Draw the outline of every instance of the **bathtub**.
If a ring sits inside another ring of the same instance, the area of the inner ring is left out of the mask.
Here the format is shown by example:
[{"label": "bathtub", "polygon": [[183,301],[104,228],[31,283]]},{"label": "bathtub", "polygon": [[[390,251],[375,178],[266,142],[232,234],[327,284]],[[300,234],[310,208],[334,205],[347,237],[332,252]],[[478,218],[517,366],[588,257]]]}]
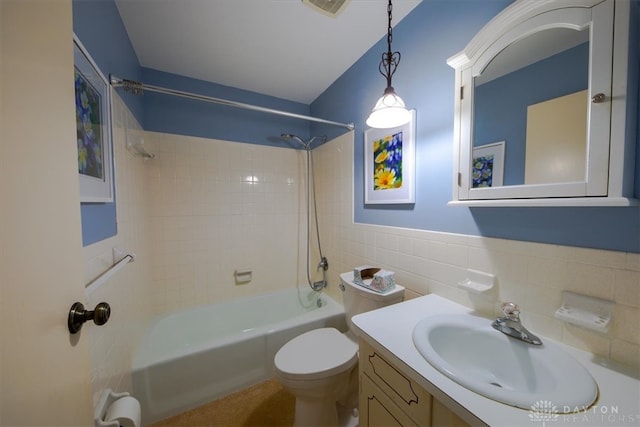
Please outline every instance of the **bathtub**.
[{"label": "bathtub", "polygon": [[[342,331],[347,330],[343,307],[324,294],[318,296],[300,286],[300,298],[297,289],[293,289],[175,312],[154,319],[144,337],[133,359],[132,368],[132,391],[141,403],[143,425],[147,425],[193,408],[267,379],[273,377],[273,358],[281,346],[294,337],[308,330],[323,327],[335,327]],[[316,305],[319,297],[322,306]]]}]

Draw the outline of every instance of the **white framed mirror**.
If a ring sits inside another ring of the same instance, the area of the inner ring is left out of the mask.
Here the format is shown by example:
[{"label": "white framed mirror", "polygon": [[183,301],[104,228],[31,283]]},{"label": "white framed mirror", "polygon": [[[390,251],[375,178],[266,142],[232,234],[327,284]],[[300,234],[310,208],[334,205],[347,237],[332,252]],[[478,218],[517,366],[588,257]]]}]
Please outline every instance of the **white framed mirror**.
[{"label": "white framed mirror", "polygon": [[634,164],[626,157],[632,157],[635,141],[623,132],[629,118],[627,107],[636,105],[633,94],[627,88],[630,7],[629,0],[518,0],[490,21],[470,42],[463,51],[447,60],[456,71],[454,177],[453,204],[477,206],[604,205],[628,205],[636,203],[631,197]]}]

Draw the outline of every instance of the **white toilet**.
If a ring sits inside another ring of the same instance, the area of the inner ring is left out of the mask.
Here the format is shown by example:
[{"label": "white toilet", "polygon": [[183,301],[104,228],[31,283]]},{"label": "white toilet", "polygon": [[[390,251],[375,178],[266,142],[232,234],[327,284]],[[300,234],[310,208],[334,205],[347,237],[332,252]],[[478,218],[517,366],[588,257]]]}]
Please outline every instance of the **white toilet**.
[{"label": "white toilet", "polygon": [[358,343],[352,327],[351,318],[355,315],[400,302],[404,295],[404,287],[397,285],[387,293],[382,294],[353,283],[353,272],[340,274],[346,318],[349,330],[343,334],[334,328],[323,328],[310,331],[300,335],[286,343],[276,354],[274,360],[276,376],[282,385],[296,397],[295,419],[294,426],[341,426],[356,425],[357,421],[358,381],[357,365],[358,357]]}]

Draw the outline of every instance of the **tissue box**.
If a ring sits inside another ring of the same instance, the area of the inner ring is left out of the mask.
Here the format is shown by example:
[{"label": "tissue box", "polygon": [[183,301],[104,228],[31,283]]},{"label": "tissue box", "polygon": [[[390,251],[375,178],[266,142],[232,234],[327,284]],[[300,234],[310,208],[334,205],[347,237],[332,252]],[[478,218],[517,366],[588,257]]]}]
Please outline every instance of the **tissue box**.
[{"label": "tissue box", "polygon": [[366,265],[364,266],[356,267],[353,272],[354,282],[355,283],[360,285],[365,286],[365,280],[372,279],[375,273],[376,273],[382,269]]},{"label": "tissue box", "polygon": [[385,292],[395,287],[394,273],[390,271],[385,270],[381,270],[375,273],[374,273],[371,285],[372,288],[380,292]]},{"label": "tissue box", "polygon": [[383,293],[395,287],[395,281],[393,272],[365,265],[360,267],[354,268],[354,283],[377,292]]}]

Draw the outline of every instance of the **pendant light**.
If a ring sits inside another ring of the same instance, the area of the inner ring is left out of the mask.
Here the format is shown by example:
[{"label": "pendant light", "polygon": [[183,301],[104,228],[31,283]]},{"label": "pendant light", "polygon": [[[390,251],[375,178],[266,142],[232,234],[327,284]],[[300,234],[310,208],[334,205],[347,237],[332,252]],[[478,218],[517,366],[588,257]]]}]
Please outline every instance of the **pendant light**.
[{"label": "pendant light", "polygon": [[379,65],[379,72],[387,79],[387,85],[382,97],[378,100],[366,121],[367,126],[374,128],[390,128],[400,126],[408,122],[411,117],[410,112],[407,110],[403,101],[396,93],[392,85],[392,76],[395,72],[401,57],[400,52],[391,52],[392,34],[392,1],[389,0],[387,9],[388,13],[388,25],[387,42],[388,50],[382,54],[382,59]]}]

